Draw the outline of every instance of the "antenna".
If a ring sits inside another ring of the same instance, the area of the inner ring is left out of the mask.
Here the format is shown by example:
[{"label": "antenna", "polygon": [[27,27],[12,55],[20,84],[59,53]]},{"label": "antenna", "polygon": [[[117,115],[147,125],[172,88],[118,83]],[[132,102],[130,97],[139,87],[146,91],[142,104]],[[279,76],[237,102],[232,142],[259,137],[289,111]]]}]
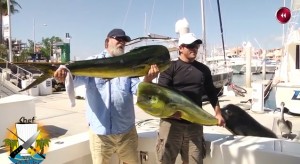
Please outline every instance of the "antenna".
[{"label": "antenna", "polygon": [[254,40],[258,45],[261,50],[262,48],[261,46],[255,37]]}]

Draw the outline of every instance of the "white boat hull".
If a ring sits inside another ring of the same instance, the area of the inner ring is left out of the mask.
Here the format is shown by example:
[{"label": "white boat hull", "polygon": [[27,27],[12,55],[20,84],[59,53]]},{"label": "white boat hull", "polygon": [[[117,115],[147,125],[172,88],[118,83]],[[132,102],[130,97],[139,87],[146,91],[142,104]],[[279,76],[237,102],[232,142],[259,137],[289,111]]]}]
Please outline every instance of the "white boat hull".
[{"label": "white boat hull", "polygon": [[231,65],[231,69],[232,68],[234,74],[240,74],[241,72],[242,67],[243,68],[245,64],[242,64],[238,65]]},{"label": "white boat hull", "polygon": [[232,81],[233,72],[227,71],[229,72],[222,72],[216,73],[212,75],[214,86],[218,89],[220,89]]},{"label": "white boat hull", "polygon": [[[278,139],[247,136],[249,137],[239,136],[233,137],[233,136],[218,134],[204,133],[206,140],[207,155],[203,162],[206,164],[262,164],[266,163],[279,164],[285,163],[294,164],[299,164],[300,158],[300,143],[296,142]],[[71,164],[92,163],[89,148],[88,132],[54,140],[52,140],[49,147],[50,149],[47,153],[47,157],[42,163],[49,164],[58,163],[56,164],[66,163]],[[139,148],[138,146],[139,163],[150,164],[156,164],[155,149],[157,132],[154,129],[148,130],[137,128],[139,137]],[[11,163],[8,158],[9,153],[5,152],[0,154],[0,159],[1,163]],[[112,164],[117,164],[121,163],[116,155],[114,154],[110,162]],[[175,163],[176,164],[181,164],[182,162],[179,154]],[[59,141],[62,144],[55,144]]]},{"label": "white boat hull", "polygon": [[277,70],[277,65],[266,65],[265,68],[265,72],[268,73],[275,73],[276,68]]},{"label": "white boat hull", "polygon": [[[262,66],[260,65],[252,65],[251,68],[251,73],[253,74],[257,74],[261,73],[262,69]],[[244,65],[241,69],[240,73],[242,73],[242,74],[246,72],[246,65]]]},{"label": "white boat hull", "polygon": [[275,86],[276,91],[276,95],[275,93],[276,101],[276,105],[279,109],[280,107],[280,103],[283,102],[285,103],[285,107],[288,108],[291,113],[300,114],[300,85],[296,85],[291,83],[280,83]]}]

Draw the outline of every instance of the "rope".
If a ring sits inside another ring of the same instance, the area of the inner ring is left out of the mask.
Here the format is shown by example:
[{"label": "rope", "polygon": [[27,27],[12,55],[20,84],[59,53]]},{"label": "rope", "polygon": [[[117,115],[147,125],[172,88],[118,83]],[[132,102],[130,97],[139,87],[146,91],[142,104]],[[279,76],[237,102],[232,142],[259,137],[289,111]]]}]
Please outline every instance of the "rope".
[{"label": "rope", "polygon": [[223,93],[224,88],[223,86],[217,94],[218,97],[222,95]]},{"label": "rope", "polygon": [[235,95],[239,95],[240,96],[245,97],[245,95],[247,92],[247,90],[239,86],[234,84],[235,83],[229,83],[228,86],[229,87],[234,91]]},{"label": "rope", "polygon": [[266,86],[264,92],[264,100],[266,100],[267,99],[269,95],[272,90],[273,87],[272,86],[273,80],[270,80]]},{"label": "rope", "polygon": [[150,21],[148,28],[148,31],[152,30],[151,29],[152,20],[154,12],[155,4],[156,1],[154,0],[153,3],[151,14]]},{"label": "rope", "polygon": [[276,82],[273,86],[273,79],[275,75],[275,72],[270,79],[266,87],[265,86],[264,95],[264,99],[265,101],[268,97],[274,86],[275,86],[280,82]]},{"label": "rope", "polygon": [[131,7],[132,1],[133,0],[130,0],[128,5],[127,9],[123,22],[122,26],[124,29],[125,23],[126,23],[128,14]]},{"label": "rope", "polygon": [[139,128],[147,131],[148,130],[157,130],[159,126],[160,119],[144,119],[146,120],[141,120],[136,122],[135,124],[136,128]]}]

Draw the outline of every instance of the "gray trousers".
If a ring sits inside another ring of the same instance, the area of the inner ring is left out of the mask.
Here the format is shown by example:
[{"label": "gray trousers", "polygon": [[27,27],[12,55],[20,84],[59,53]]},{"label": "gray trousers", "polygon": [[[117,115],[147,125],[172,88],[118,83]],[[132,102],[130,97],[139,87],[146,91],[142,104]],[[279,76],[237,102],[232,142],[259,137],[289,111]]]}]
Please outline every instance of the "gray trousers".
[{"label": "gray trousers", "polygon": [[161,120],[157,140],[156,151],[157,159],[158,163],[165,164],[174,164],[179,153],[181,156],[181,158],[184,164],[203,164],[203,153],[202,151],[204,143],[203,142],[203,126],[196,124],[181,123],[176,120],[169,119],[167,120]]}]

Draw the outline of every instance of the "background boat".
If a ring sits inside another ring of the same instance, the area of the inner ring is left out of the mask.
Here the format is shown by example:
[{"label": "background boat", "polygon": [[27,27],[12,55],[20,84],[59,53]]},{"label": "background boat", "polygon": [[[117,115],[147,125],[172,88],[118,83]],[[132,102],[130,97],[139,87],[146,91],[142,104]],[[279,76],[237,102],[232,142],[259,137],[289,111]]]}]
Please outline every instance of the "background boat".
[{"label": "background boat", "polygon": [[241,69],[246,65],[245,60],[246,59],[241,57],[235,56],[231,55],[233,56],[229,56],[231,57],[227,56],[228,58],[227,62],[228,61],[230,65],[233,70],[233,73],[236,74],[241,74]]},{"label": "background boat", "polygon": [[[206,56],[202,54],[204,53],[200,48],[198,52],[196,60],[205,64],[210,68],[212,75],[214,85],[216,88],[219,95],[222,95],[222,91],[224,86],[231,82],[232,78],[233,72],[230,66],[220,60],[215,60],[211,61],[201,57]],[[148,35],[149,36],[136,38],[126,44],[126,51],[129,51],[135,48],[140,46],[151,45],[162,45],[166,46],[169,50],[171,58],[171,60],[177,60],[179,56],[178,45],[178,38],[174,38],[166,36],[155,34],[150,34]],[[184,26],[185,29],[178,30],[184,33],[189,31],[189,27]],[[153,82],[157,82],[157,79],[154,79]]]},{"label": "background boat", "polygon": [[268,73],[275,73],[275,70],[278,68],[280,61],[277,61],[273,59],[267,59],[263,62],[265,62],[265,72]]},{"label": "background boat", "polygon": [[[254,74],[258,74],[262,72],[262,60],[258,59],[251,59],[251,73]],[[246,65],[245,65],[241,68],[240,73],[242,73],[242,74],[246,72]]]},{"label": "background boat", "polygon": [[289,21],[287,30],[286,35],[286,40],[284,40],[284,52],[282,60],[278,70],[275,71],[275,78],[276,84],[275,88],[276,92],[276,106],[280,109],[282,101],[286,105],[284,106],[291,114],[300,115],[300,74],[300,39],[299,20],[298,20],[300,12],[300,0],[295,0],[291,2],[291,8],[290,6],[292,16],[290,21]]}]

